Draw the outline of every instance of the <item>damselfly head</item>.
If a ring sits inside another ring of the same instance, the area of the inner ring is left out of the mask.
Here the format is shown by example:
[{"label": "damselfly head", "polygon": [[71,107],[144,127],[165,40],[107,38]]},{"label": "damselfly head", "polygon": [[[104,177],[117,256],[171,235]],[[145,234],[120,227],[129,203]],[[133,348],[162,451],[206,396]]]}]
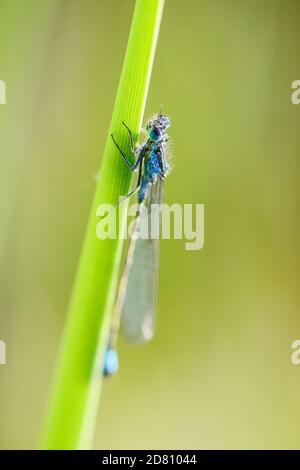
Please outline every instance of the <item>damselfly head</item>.
[{"label": "damselfly head", "polygon": [[166,129],[171,125],[170,119],[167,116],[160,113],[150,120],[146,127],[147,132],[150,139],[155,142],[159,141],[164,137],[166,133]]}]

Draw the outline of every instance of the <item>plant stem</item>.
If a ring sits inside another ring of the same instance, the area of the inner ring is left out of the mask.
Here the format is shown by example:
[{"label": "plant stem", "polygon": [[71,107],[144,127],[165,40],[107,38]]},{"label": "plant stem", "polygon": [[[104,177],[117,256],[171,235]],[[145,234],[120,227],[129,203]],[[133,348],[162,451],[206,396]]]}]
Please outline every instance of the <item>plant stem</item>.
[{"label": "plant stem", "polygon": [[59,356],[50,405],[43,447],[47,449],[70,449],[91,448],[93,437],[101,388],[103,356],[107,343],[110,319],[116,291],[122,248],[122,240],[99,240],[96,235],[96,227],[99,220],[96,216],[96,209],[100,203],[115,203],[121,194],[127,194],[130,186],[131,175],[112,142],[110,135],[114,131],[122,148],[129,154],[128,134],[121,124],[124,120],[136,139],[140,130],[163,9],[164,0],[137,0],[134,12],[128,44],[102,163],[100,180],[96,189],[72,294]]}]

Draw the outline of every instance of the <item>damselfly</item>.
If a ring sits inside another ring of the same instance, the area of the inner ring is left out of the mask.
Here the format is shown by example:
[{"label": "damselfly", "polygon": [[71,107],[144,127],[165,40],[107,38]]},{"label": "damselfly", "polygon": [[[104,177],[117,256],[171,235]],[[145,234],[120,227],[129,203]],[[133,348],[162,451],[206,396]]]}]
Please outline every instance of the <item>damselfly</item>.
[{"label": "damselfly", "polygon": [[[113,135],[111,136],[120,154],[131,171],[137,171],[138,175],[136,188],[118,202],[116,207],[137,192],[138,206],[133,231],[128,250],[124,269],[120,281],[112,319],[112,324],[109,341],[104,360],[104,375],[112,375],[118,368],[118,358],[116,350],[116,343],[120,322],[122,327],[122,331],[126,339],[134,343],[140,343],[151,339],[153,335],[155,316],[157,292],[158,258],[158,237],[152,235],[158,231],[153,225],[159,222],[159,218],[153,216],[152,206],[162,204],[163,190],[163,181],[169,172],[168,149],[167,144],[168,140],[167,129],[170,125],[170,121],[168,117],[160,113],[150,120],[146,126],[147,138],[142,144],[135,149],[133,136],[130,130],[124,122],[122,123],[128,131],[134,163],[132,164],[115,140]],[[147,222],[149,236],[145,238],[140,237],[141,227],[144,222]]]}]

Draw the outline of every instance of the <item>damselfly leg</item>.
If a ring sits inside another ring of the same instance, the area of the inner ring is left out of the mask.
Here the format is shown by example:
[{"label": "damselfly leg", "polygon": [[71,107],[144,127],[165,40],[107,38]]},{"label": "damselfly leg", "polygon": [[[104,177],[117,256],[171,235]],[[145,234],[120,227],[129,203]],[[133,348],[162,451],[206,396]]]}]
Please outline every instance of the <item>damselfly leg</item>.
[{"label": "damselfly leg", "polygon": [[139,191],[141,184],[142,177],[143,151],[144,146],[142,145],[135,150],[134,145],[133,137],[132,133],[128,126],[123,122],[122,123],[129,133],[130,139],[131,151],[134,158],[137,153],[138,157],[133,164],[131,163],[114,138],[113,134],[111,134],[112,139],[114,143],[125,162],[129,169],[133,172],[138,169],[138,178],[137,183],[135,188],[124,197],[120,201],[113,206],[116,208]]}]

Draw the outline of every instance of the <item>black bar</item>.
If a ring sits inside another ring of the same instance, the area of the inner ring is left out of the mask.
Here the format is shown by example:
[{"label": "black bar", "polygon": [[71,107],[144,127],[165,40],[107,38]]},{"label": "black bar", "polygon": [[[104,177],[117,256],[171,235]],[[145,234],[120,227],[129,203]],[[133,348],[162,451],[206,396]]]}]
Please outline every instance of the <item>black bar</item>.
[{"label": "black bar", "polygon": [[14,451],[10,450],[0,450],[0,465],[1,469],[6,469],[12,462],[21,465],[23,469],[25,463],[35,463],[51,465],[60,464],[68,464],[75,468],[94,468],[120,465],[125,468],[138,468],[147,464],[149,468],[167,464],[184,468],[213,468],[216,464],[219,467],[229,464],[231,468],[244,468],[248,466],[252,468],[255,463],[264,464],[268,466],[272,464],[282,465],[282,468],[286,468],[289,463],[300,462],[298,451],[273,451],[269,450],[263,451],[248,451],[202,450],[153,450],[149,451],[145,450],[104,450],[82,451],[50,451],[18,450]]}]

